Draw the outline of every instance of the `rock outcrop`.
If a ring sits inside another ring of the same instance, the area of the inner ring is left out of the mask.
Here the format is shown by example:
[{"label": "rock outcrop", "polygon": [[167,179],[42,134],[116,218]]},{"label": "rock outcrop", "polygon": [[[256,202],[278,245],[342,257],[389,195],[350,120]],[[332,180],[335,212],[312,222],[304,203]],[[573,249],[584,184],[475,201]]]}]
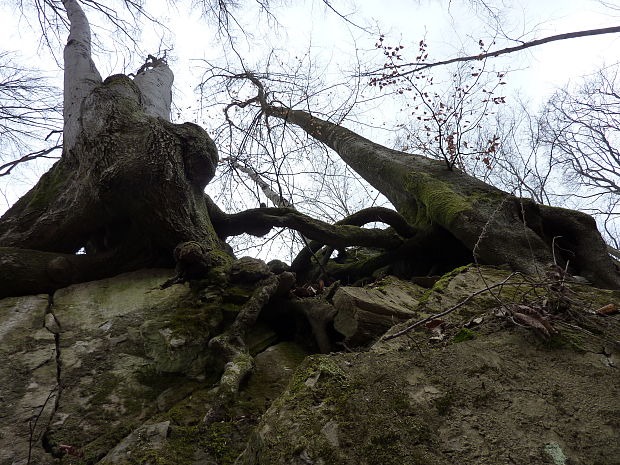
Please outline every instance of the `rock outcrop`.
[{"label": "rock outcrop", "polygon": [[[269,276],[268,268],[248,259],[234,266],[229,282],[215,273],[205,282],[160,287],[173,276],[172,270],[145,270],[61,289],[54,294],[0,299],[0,396],[2,403],[0,430],[0,465],[69,463],[74,464],[325,464],[475,464],[528,463],[620,465],[620,361],[618,357],[620,321],[612,309],[620,304],[620,293],[573,283],[535,280],[498,269],[466,267],[439,277],[409,282],[389,276],[365,287],[335,287],[311,297],[280,296],[269,305],[246,339],[254,370],[216,421],[206,421],[216,386],[225,367],[208,342],[225,331],[256,289],[255,281]],[[424,319],[410,331],[394,336]],[[328,346],[332,354],[318,354]]]}]

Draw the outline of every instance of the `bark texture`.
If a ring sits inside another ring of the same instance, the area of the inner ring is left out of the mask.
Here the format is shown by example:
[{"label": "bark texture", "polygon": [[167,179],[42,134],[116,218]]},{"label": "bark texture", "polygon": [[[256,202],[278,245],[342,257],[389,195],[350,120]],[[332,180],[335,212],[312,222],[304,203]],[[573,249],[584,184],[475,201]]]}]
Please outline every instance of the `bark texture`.
[{"label": "bark texture", "polygon": [[[44,176],[38,184],[6,213],[0,223],[0,246],[68,254],[74,254],[82,248],[89,257],[105,254],[109,263],[115,263],[118,267],[99,267],[99,277],[137,267],[174,264],[172,252],[177,244],[195,240],[214,252],[222,248],[211,223],[203,190],[215,171],[217,152],[214,144],[204,130],[190,123],[176,125],[145,113],[140,105],[140,91],[128,77],[120,75],[108,78],[86,98],[81,115],[81,132],[73,148],[65,151],[61,160]],[[0,254],[0,266],[9,259],[7,254]],[[89,277],[97,273],[88,271]]]},{"label": "bark texture", "polygon": [[300,127],[310,135],[336,151],[345,162],[370,184],[385,195],[405,218],[424,235],[443,237],[447,251],[456,246],[449,241],[456,241],[471,251],[476,260],[485,264],[508,264],[517,270],[529,273],[539,273],[542,267],[556,260],[561,267],[567,266],[572,273],[583,276],[598,286],[609,288],[620,288],[620,277],[607,252],[605,244],[592,217],[577,211],[539,205],[528,199],[517,198],[460,171],[447,169],[442,162],[421,156],[393,150],[375,143],[345,128],[320,119],[306,112],[262,104],[266,114],[284,119]]},{"label": "bark texture", "polygon": [[[0,296],[51,290],[73,282],[100,278],[143,266],[174,265],[173,251],[178,244],[191,241],[201,244],[213,265],[230,260],[212,226],[203,189],[214,175],[218,157],[214,143],[203,129],[191,123],[173,124],[168,121],[171,97],[172,73],[164,59],[152,60],[133,80],[124,75],[111,76],[102,82],[90,54],[90,29],[85,15],[76,0],[64,0],[71,27],[65,53],[65,119],[63,156],[29,193],[18,201],[0,220]],[[82,249],[86,256],[73,256]]]}]

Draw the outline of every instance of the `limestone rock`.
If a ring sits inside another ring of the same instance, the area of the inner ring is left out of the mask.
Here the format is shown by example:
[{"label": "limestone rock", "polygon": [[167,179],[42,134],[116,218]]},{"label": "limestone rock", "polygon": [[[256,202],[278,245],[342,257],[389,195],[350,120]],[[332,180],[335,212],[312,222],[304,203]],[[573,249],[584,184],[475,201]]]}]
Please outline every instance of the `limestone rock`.
[{"label": "limestone rock", "polygon": [[106,455],[99,463],[103,465],[127,463],[133,454],[142,450],[152,451],[161,449],[165,444],[170,425],[170,421],[166,421],[158,423],[142,425],[125,438]]},{"label": "limestone rock", "polygon": [[[552,322],[561,332],[552,340],[542,339],[527,327],[517,326],[494,311],[500,299],[555,298],[539,286],[534,293],[521,279],[470,299],[480,288],[506,280],[507,270],[459,268],[422,288],[390,277],[365,288],[343,287],[334,296],[332,307],[328,293],[302,299],[279,296],[268,314],[251,329],[247,341],[255,370],[225,407],[221,420],[205,426],[203,420],[224,364],[208,348],[208,341],[223,330],[254,290],[244,281],[225,288],[222,279],[198,290],[179,284],[163,290],[158,287],[172,276],[173,270],[145,270],[59,290],[54,296],[32,296],[0,300],[0,394],[2,409],[0,428],[0,465],[25,465],[30,451],[32,463],[52,465],[60,456],[63,463],[130,463],[274,465],[305,464],[428,464],[569,463],[577,465],[611,463],[620,453],[616,430],[620,417],[618,405],[620,319],[596,314],[596,309],[620,302],[620,294],[570,282],[571,314],[558,312]],[[406,336],[389,339],[379,337],[387,324],[401,322],[387,331],[390,335],[425,317],[445,310],[461,302],[457,310],[442,317],[445,335],[438,340],[424,324]],[[333,324],[347,338],[344,345],[373,343],[369,350],[309,356],[300,343],[313,348],[310,332],[322,332],[332,350],[341,348]],[[472,337],[457,338],[465,328]],[[277,343],[277,337],[297,340]]]},{"label": "limestone rock", "polygon": [[333,299],[333,304],[337,311],[334,321],[334,328],[345,337],[347,342],[353,345],[363,345],[373,341],[394,325],[407,320],[419,314],[416,308],[420,298],[424,294],[424,289],[414,284],[402,281],[392,277],[388,277],[373,287],[340,287],[336,292]]},{"label": "limestone rock", "polygon": [[0,464],[25,464],[28,456],[28,450],[32,444],[32,462],[40,464],[52,463],[52,457],[46,454],[38,446],[46,424],[52,415],[57,393],[57,384],[55,368],[56,347],[53,334],[44,328],[45,315],[48,308],[48,297],[44,295],[9,298],[0,300],[0,379],[0,402],[2,412],[0,416]]},{"label": "limestone rock", "polygon": [[[602,345],[603,340],[584,329],[566,325],[556,341],[543,340],[532,331],[494,318],[491,310],[497,303],[497,293],[470,299],[451,314],[441,317],[451,323],[456,335],[460,326],[476,319],[475,338],[459,342],[449,336],[439,343],[431,341],[431,332],[422,325],[417,332],[391,340],[379,340],[366,352],[310,356],[300,365],[287,388],[262,417],[236,465],[340,464],[419,464],[446,465],[456,463],[491,465],[502,463],[568,463],[582,465],[594,463],[615,463],[620,451],[617,435],[620,407],[617,401],[620,376],[618,369],[601,359],[600,352],[604,350],[606,361],[618,354],[618,346]],[[411,309],[414,318],[389,330],[392,334],[424,316],[441,312],[468,298],[475,291],[504,280],[509,272],[491,268],[456,270],[408,301],[420,303]],[[605,340],[620,340],[620,321],[617,317],[588,316],[588,308],[594,310],[604,303],[620,301],[620,293],[575,285],[570,294],[579,304],[573,310],[580,313],[578,324],[597,329]],[[382,302],[375,290],[345,290],[341,297],[355,309],[380,314],[384,308],[399,308],[390,295]],[[513,285],[503,286],[500,298],[520,300],[532,290],[518,278]]]}]

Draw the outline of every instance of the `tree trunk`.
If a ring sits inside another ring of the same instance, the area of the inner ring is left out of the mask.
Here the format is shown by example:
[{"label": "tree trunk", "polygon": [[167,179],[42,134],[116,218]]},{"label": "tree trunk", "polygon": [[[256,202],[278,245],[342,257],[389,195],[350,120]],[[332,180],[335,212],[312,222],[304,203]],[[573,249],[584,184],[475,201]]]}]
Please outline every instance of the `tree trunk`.
[{"label": "tree trunk", "polygon": [[[75,0],[64,0],[71,26],[69,39],[65,51],[65,86],[64,145],[62,157],[31,191],[18,201],[0,220],[0,295],[47,290],[53,285],[33,286],[28,290],[15,284],[16,267],[29,268],[29,263],[16,263],[20,258],[36,256],[38,263],[64,277],[73,276],[69,281],[93,279],[145,266],[174,265],[173,250],[180,242],[195,241],[217,262],[230,260],[211,223],[204,188],[213,177],[218,159],[216,146],[203,129],[191,123],[173,124],[168,121],[170,110],[172,73],[164,60],[154,60],[133,80],[123,75],[111,76],[102,82],[90,55],[90,30],[85,16]],[[74,260],[61,254],[74,254],[83,249],[89,259]],[[18,254],[14,248],[47,252],[52,254]]]},{"label": "tree trunk", "polygon": [[[508,264],[518,270],[534,274],[553,262],[603,287],[620,288],[620,279],[591,217],[579,212],[537,205],[530,200],[516,198],[461,172],[448,170],[442,162],[396,151],[372,142],[351,131],[303,112],[268,105],[260,82],[247,73],[238,77],[250,79],[259,89],[258,101],[266,114],[288,120],[336,151],[349,166],[385,195],[413,227],[403,229],[400,218],[392,218],[393,231],[362,230],[346,223],[335,227],[286,209],[259,209],[229,216],[217,209],[202,190],[213,177],[218,158],[216,146],[203,129],[191,123],[173,124],[169,122],[173,76],[164,59],[150,56],[133,80],[124,75],[110,76],[103,83],[91,56],[89,23],[76,0],[63,0],[70,23],[70,35],[64,52],[65,68],[64,148],[62,157],[42,179],[0,219],[0,296],[51,291],[74,282],[95,279],[142,267],[177,265],[180,280],[198,277],[209,267],[232,260],[220,238],[245,231],[261,235],[274,226],[293,227],[309,238],[341,248],[353,244],[401,248],[413,257],[417,274],[431,273],[438,264],[453,265],[472,259],[488,264]],[[386,261],[379,257],[373,263],[380,264]]]},{"label": "tree trunk", "polygon": [[607,252],[605,244],[592,217],[577,211],[539,205],[529,199],[517,198],[460,171],[447,169],[444,163],[421,156],[393,150],[372,142],[346,128],[332,124],[303,111],[263,105],[263,109],[268,115],[282,118],[300,127],[310,135],[336,151],[345,162],[370,184],[386,196],[402,215],[423,234],[440,237],[447,242],[443,248],[438,247],[430,253],[444,254],[454,246],[450,241],[456,241],[472,252],[475,260],[485,264],[508,264],[517,270],[532,274],[541,272],[546,266],[555,262],[563,268],[567,266],[571,273],[583,276],[596,285],[608,288],[620,288],[620,277]]}]

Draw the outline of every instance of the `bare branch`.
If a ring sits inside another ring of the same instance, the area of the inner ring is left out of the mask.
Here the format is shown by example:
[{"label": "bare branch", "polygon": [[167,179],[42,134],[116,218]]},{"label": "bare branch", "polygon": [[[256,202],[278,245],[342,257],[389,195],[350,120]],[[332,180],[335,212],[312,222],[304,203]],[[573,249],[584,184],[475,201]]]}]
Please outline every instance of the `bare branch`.
[{"label": "bare branch", "polygon": [[20,164],[37,159],[41,158],[45,158],[50,159],[61,158],[58,156],[48,156],[53,152],[58,150],[62,150],[62,145],[55,145],[55,146],[45,149],[33,152],[26,154],[15,160],[0,165],[0,177],[5,176],[10,174],[14,168]]},{"label": "bare branch", "polygon": [[[526,42],[517,46],[510,47],[479,54],[453,58],[434,62],[414,62],[397,65],[398,75],[403,76],[415,73],[432,68],[460,62],[475,61],[491,57],[495,57],[524,50],[530,48],[562,40],[616,33],[620,33],[620,26],[615,26],[606,28],[587,30],[560,34]],[[371,76],[381,76],[376,80],[393,79],[392,75],[385,76],[385,69],[368,72],[364,75]],[[414,68],[407,71],[406,68]]]},{"label": "bare branch", "polygon": [[29,68],[19,63],[16,55],[9,52],[2,52],[0,56],[0,134],[4,151],[11,152],[15,150],[22,153],[32,150],[31,144],[42,139],[47,132],[60,130],[60,90],[49,84],[47,79],[41,71]]}]

